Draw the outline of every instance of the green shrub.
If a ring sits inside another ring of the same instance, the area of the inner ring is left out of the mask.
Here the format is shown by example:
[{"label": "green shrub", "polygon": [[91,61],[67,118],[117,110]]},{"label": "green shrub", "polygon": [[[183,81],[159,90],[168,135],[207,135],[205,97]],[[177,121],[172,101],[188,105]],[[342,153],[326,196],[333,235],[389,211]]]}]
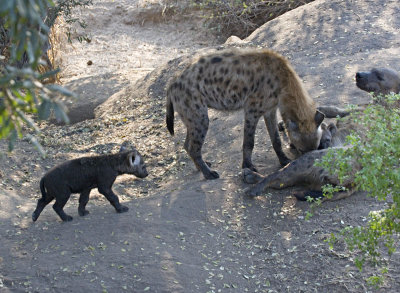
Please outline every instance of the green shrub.
[{"label": "green shrub", "polygon": [[[3,33],[2,37],[7,38],[7,48],[0,52],[3,62],[0,66],[0,139],[8,138],[9,144],[9,150],[12,150],[16,139],[25,133],[24,127],[28,127],[36,133],[40,131],[29,114],[37,114],[40,119],[48,119],[52,110],[58,119],[69,122],[59,98],[60,94],[70,97],[74,95],[60,86],[52,84],[44,84],[43,81],[55,74],[58,70],[42,73],[37,72],[38,65],[46,65],[42,58],[43,49],[48,39],[49,27],[42,21],[46,18],[48,11],[52,6],[51,0],[8,0],[0,2],[0,12],[1,26]],[[40,146],[34,136],[28,133],[25,135],[41,150]]]},{"label": "green shrub", "polygon": [[[362,131],[351,134],[348,138],[349,148],[337,151],[333,148],[319,164],[334,174],[338,174],[339,178],[343,180],[348,176],[354,176],[354,189],[367,192],[368,196],[374,197],[381,201],[386,201],[387,204],[383,210],[370,212],[366,227],[347,227],[340,233],[351,251],[356,251],[355,265],[361,270],[367,259],[374,265],[381,265],[385,263],[381,253],[382,249],[390,255],[395,251],[394,238],[400,231],[400,106],[400,95],[391,94],[385,97],[385,105],[375,104],[368,106],[362,115],[352,117]],[[381,281],[381,276],[371,276],[367,282],[374,285],[379,285]],[[326,195],[330,197],[329,190],[333,188],[329,187],[325,191]],[[332,243],[337,238],[333,236]]]}]

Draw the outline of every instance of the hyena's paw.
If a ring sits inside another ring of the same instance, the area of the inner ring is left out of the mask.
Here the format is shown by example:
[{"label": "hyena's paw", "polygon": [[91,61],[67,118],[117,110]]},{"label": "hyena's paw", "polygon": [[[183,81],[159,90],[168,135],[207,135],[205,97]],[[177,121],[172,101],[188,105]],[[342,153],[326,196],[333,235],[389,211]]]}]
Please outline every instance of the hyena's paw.
[{"label": "hyena's paw", "polygon": [[245,194],[249,197],[255,197],[261,195],[263,192],[264,191],[257,186],[254,187],[248,188],[245,189]]},{"label": "hyena's paw", "polygon": [[64,215],[66,216],[61,219],[65,222],[68,222],[73,220],[73,217],[68,215]]},{"label": "hyena's paw", "polygon": [[87,210],[78,210],[79,217],[80,216],[85,216],[89,214],[89,211]]},{"label": "hyena's paw", "polygon": [[32,216],[32,220],[35,222],[38,218],[39,216],[40,215],[35,212],[33,212]]},{"label": "hyena's paw", "polygon": [[245,168],[252,170],[250,171],[258,172],[254,165],[251,163],[243,162],[242,165],[242,169],[247,169]]},{"label": "hyena's paw", "polygon": [[204,177],[208,180],[218,179],[219,178],[219,174],[216,171],[210,170],[210,172],[204,173]]},{"label": "hyena's paw", "polygon": [[120,207],[115,210],[119,213],[123,213],[128,211],[130,209],[126,206],[121,205]]},{"label": "hyena's paw", "polygon": [[281,166],[285,166],[291,162],[291,160],[287,158],[282,158],[284,159],[279,159]]},{"label": "hyena's paw", "polygon": [[263,178],[261,175],[247,168],[243,169],[242,168],[242,173],[243,181],[248,184],[255,184],[262,180]]}]

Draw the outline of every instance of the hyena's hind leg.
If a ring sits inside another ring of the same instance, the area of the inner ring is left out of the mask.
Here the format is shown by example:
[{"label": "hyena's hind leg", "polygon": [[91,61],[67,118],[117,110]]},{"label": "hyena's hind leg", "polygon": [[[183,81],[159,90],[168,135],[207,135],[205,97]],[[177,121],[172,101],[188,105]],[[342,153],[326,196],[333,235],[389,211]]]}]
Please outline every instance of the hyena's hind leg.
[{"label": "hyena's hind leg", "polygon": [[56,198],[56,201],[53,206],[54,211],[57,213],[62,220],[63,221],[72,221],[73,217],[70,216],[63,211],[63,209],[69,198],[71,194],[70,191],[65,190],[63,191],[59,190],[58,193],[59,194]]},{"label": "hyena's hind leg", "polygon": [[219,178],[219,174],[217,172],[210,169],[208,164],[203,160],[201,151],[208,129],[209,123],[209,119],[207,113],[207,108],[204,108],[203,111],[199,110],[198,113],[204,113],[206,114],[193,116],[189,119],[182,119],[187,128],[187,133],[185,143],[184,145],[185,149],[193,161],[197,169],[201,171],[206,179],[215,179]]},{"label": "hyena's hind leg", "polygon": [[46,206],[55,198],[51,196],[46,195],[48,196],[41,196],[43,197],[38,200],[37,206],[35,210],[32,215],[32,220],[35,221],[36,221],[45,207]]},{"label": "hyena's hind leg", "polygon": [[[186,137],[185,139],[184,148],[189,155],[189,131],[187,131]],[[210,162],[206,161],[205,162],[209,168],[210,167],[211,167],[212,164]],[[196,168],[200,171],[201,171],[197,166],[196,164]]]}]

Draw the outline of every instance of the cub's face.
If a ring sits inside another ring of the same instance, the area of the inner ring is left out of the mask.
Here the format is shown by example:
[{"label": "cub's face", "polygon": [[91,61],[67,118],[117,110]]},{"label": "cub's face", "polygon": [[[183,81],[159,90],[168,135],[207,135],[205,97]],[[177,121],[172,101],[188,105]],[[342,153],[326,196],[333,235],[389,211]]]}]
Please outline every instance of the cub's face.
[{"label": "cub's face", "polygon": [[148,176],[148,173],[143,159],[139,153],[137,152],[129,152],[126,158],[127,159],[128,169],[127,173],[132,174],[138,177],[139,178],[144,178]]}]

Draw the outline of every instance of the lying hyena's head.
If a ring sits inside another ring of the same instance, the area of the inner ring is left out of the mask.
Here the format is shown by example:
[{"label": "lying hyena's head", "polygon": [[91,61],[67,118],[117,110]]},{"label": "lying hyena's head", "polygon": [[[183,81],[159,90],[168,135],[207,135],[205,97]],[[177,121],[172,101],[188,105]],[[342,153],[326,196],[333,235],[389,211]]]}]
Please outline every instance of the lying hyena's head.
[{"label": "lying hyena's head", "polygon": [[357,87],[363,90],[368,92],[372,92],[375,94],[387,94],[391,92],[398,93],[400,92],[400,75],[392,69],[384,68],[374,68],[370,71],[364,72],[356,72],[356,83]]},{"label": "lying hyena's head", "polygon": [[303,125],[299,125],[299,123],[289,119],[287,123],[288,136],[289,136],[291,143],[300,153],[304,153],[312,150],[316,150],[319,146],[322,134],[321,124],[325,116],[324,114],[319,111],[316,111],[314,118],[310,125],[305,126]]},{"label": "lying hyena's head", "polygon": [[140,178],[144,178],[148,176],[148,173],[146,169],[146,166],[142,157],[138,151],[133,148],[132,147],[129,151],[124,145],[122,145],[120,151],[122,158],[122,162],[120,162],[121,166],[120,167],[121,172],[129,174],[132,174]]}]

